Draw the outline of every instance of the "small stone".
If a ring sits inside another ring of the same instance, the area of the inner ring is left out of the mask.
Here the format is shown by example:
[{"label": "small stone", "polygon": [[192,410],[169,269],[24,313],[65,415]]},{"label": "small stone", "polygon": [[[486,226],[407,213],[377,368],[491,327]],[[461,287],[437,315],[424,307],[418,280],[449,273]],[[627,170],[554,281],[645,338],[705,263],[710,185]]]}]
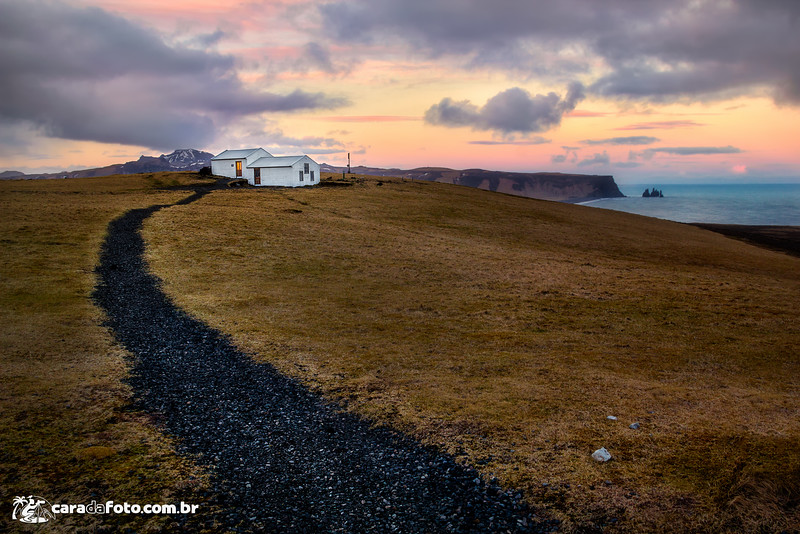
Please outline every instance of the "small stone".
[{"label": "small stone", "polygon": [[608,420],[616,421],[617,419],[617,417],[612,415],[610,415],[608,416],[607,417]]},{"label": "small stone", "polygon": [[610,453],[604,447],[597,450],[592,454],[592,458],[599,462],[605,462],[609,461],[612,457]]},{"label": "small stone", "polygon": [[630,425],[629,424],[629,428],[636,430],[637,430],[640,428],[640,424],[639,422],[635,422]]}]

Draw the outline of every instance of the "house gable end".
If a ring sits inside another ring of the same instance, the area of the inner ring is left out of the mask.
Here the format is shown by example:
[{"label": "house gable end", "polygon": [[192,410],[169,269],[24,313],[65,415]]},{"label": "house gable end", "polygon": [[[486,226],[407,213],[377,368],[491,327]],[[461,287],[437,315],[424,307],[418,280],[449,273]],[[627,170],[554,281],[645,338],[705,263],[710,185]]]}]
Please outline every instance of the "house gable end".
[{"label": "house gable end", "polygon": [[234,160],[239,159],[249,161],[262,157],[269,157],[272,155],[262,148],[251,148],[249,149],[242,149],[226,150],[211,159],[212,161],[229,160]]}]

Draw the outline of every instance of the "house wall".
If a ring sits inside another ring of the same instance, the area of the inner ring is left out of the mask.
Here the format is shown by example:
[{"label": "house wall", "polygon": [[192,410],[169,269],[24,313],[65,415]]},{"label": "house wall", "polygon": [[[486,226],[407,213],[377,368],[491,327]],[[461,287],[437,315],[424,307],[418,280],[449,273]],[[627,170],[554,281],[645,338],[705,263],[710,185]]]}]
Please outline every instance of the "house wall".
[{"label": "house wall", "polygon": [[261,186],[292,186],[296,185],[292,181],[292,167],[277,167],[273,168],[261,168]]},{"label": "house wall", "polygon": [[218,176],[222,176],[231,178],[235,177],[235,168],[233,160],[211,160],[211,166],[212,174]]},{"label": "house wall", "polygon": [[216,160],[211,162],[212,174],[218,176],[222,176],[230,178],[237,178],[236,173],[236,161],[241,161],[242,165],[242,178],[248,178],[248,170],[249,172],[249,181],[252,181],[253,176],[252,169],[246,168],[246,159],[241,159],[237,160]]},{"label": "house wall", "polygon": [[[319,165],[307,156],[296,162],[290,167],[261,168],[261,186],[277,186],[294,187],[314,185],[318,184],[319,180]],[[304,170],[304,163],[309,163],[309,174],[304,174],[304,181],[299,181],[299,172]],[[251,178],[249,180],[251,184],[254,184],[253,176],[253,169],[249,169]],[[311,171],[314,171],[314,181],[310,181]]]},{"label": "house wall", "polygon": [[[319,165],[307,156],[305,156],[292,166],[292,173],[295,186],[302,186],[315,185],[319,183],[320,170]],[[309,174],[304,174],[302,183],[299,179],[299,171],[304,171],[304,164],[309,163]],[[313,183],[311,180],[311,172],[313,172],[314,178]]]},{"label": "house wall", "polygon": [[[254,170],[251,168],[247,168],[246,161],[243,163],[242,174],[242,178],[246,179],[250,185],[254,185]],[[235,167],[234,170],[235,173]],[[263,177],[262,180],[263,183]]]},{"label": "house wall", "polygon": [[242,161],[242,174],[241,178],[247,179],[250,184],[254,184],[254,173],[253,169],[247,167],[247,162],[244,158],[237,160],[219,160],[211,162],[212,174],[218,176],[222,176],[230,178],[237,178],[236,173],[236,161]]}]

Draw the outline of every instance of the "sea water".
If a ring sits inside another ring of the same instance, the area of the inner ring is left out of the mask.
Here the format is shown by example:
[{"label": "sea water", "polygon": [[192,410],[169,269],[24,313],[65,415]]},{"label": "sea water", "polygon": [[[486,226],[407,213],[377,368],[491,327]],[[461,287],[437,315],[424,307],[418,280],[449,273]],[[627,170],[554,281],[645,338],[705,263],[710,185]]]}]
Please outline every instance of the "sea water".
[{"label": "sea water", "polygon": [[[800,183],[792,184],[717,184],[709,185],[687,184],[662,185],[656,184],[628,185],[618,185],[626,198],[601,199],[582,203],[589,206],[622,211],[680,222],[693,222],[752,225],[785,225],[800,226]],[[643,191],[654,187],[663,192],[664,198],[642,198]]]}]

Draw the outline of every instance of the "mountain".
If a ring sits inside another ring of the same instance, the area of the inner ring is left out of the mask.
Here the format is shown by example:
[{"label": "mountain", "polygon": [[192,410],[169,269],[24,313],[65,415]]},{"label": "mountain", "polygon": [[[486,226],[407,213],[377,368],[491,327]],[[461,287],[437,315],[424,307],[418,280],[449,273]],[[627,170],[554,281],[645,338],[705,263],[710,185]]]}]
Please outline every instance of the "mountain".
[{"label": "mountain", "polygon": [[[600,198],[609,198],[624,197],[611,175],[590,175],[540,172],[534,173],[523,173],[474,169],[458,170],[436,167],[425,167],[408,170],[359,167],[351,167],[351,173],[384,176],[394,176],[412,180],[434,181],[461,185],[526,197],[549,200],[576,202]],[[320,172],[343,173],[346,168],[321,164]]]},{"label": "mountain", "polygon": [[17,171],[2,171],[4,172],[0,172],[0,179],[13,178],[19,178],[25,176],[24,173]]},{"label": "mountain", "polygon": [[175,171],[194,171],[206,166],[210,166],[210,161],[214,154],[193,149],[179,149],[167,155],[162,154],[158,157],[142,156],[136,161],[131,161],[121,165],[118,174],[132,174],[146,172]]},{"label": "mountain", "polygon": [[198,170],[204,166],[210,166],[210,161],[214,154],[194,149],[178,149],[168,155],[163,155],[159,157],[166,159],[173,168],[189,169],[189,166]]},{"label": "mountain", "polygon": [[96,177],[117,174],[131,174],[170,171],[196,171],[205,166],[209,166],[213,154],[195,149],[178,149],[169,154],[163,154],[157,157],[143,155],[137,160],[119,164],[113,164],[105,167],[53,173],[25,175],[21,173],[5,176],[16,171],[5,171],[0,177],[5,178],[71,178]]}]

